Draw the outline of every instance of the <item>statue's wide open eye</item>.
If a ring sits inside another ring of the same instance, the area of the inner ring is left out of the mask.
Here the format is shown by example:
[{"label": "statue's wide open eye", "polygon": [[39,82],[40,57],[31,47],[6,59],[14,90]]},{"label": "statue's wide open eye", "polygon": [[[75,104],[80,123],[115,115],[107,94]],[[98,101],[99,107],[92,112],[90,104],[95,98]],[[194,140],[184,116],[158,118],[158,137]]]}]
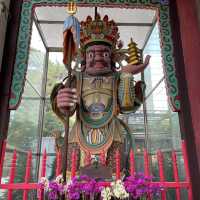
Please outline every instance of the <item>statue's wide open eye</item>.
[{"label": "statue's wide open eye", "polygon": [[92,58],[93,60],[94,54],[93,52],[89,52],[88,56],[91,60]]},{"label": "statue's wide open eye", "polygon": [[104,58],[109,58],[110,54],[108,52],[104,52],[103,55]]}]

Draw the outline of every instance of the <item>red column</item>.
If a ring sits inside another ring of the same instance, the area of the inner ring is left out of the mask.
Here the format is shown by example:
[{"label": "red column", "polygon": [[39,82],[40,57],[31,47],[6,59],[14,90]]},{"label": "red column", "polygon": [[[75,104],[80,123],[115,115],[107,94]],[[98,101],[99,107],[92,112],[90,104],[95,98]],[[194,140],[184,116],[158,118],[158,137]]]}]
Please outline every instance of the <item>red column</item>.
[{"label": "red column", "polygon": [[174,44],[174,52],[176,68],[177,76],[178,80],[181,103],[181,110],[179,114],[180,118],[180,123],[182,135],[186,142],[187,151],[189,164],[189,169],[192,181],[193,199],[200,199],[199,187],[200,181],[200,125],[199,121],[200,117],[200,63],[200,28],[198,19],[196,3],[195,0],[170,0],[170,9],[171,21]]}]

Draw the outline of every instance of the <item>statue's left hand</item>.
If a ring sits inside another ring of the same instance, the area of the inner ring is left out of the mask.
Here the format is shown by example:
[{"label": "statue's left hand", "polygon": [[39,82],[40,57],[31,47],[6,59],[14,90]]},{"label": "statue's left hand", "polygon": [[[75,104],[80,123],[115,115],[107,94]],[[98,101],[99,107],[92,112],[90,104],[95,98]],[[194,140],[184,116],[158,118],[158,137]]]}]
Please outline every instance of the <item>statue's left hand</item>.
[{"label": "statue's left hand", "polygon": [[123,67],[121,71],[125,73],[132,73],[133,75],[136,74],[143,72],[148,65],[150,60],[150,57],[152,56],[148,55],[145,57],[145,60],[143,64],[135,65],[131,64],[127,64],[129,65]]}]

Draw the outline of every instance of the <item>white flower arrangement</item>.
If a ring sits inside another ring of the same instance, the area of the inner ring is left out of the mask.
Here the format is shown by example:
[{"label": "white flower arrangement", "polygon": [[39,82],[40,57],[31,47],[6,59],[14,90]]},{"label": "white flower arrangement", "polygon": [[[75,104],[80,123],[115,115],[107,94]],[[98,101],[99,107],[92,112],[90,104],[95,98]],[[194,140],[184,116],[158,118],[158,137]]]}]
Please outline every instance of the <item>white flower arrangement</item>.
[{"label": "white flower arrangement", "polygon": [[101,192],[101,196],[103,199],[104,200],[111,200],[112,195],[113,195],[111,190],[110,187],[106,187],[104,188],[103,188]]},{"label": "white flower arrangement", "polygon": [[58,175],[55,180],[56,183],[61,184],[64,182],[63,176],[62,175]]},{"label": "white flower arrangement", "polygon": [[45,177],[41,177],[39,183],[39,184],[44,185],[44,188],[47,189],[48,189],[49,185],[49,180]]},{"label": "white flower arrangement", "polygon": [[103,199],[104,200],[109,200],[112,198],[110,197],[115,197],[119,199],[125,199],[129,197],[129,193],[127,193],[124,186],[122,181],[120,180],[115,181],[117,182],[112,182],[111,185],[111,187],[107,187],[103,188],[103,190],[101,192],[101,196]]},{"label": "white flower arrangement", "polygon": [[112,182],[111,185],[112,190],[113,194],[113,196],[117,197],[119,199],[125,199],[129,197],[129,193],[127,193],[124,186],[122,181],[120,180],[115,181],[117,182]]}]

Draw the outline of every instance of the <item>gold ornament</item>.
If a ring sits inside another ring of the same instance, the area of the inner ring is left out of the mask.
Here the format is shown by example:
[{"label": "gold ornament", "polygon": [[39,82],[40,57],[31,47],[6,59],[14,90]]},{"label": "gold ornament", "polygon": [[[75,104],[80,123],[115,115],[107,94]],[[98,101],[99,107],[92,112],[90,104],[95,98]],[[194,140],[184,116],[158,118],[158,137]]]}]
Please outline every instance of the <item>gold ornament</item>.
[{"label": "gold ornament", "polygon": [[70,1],[67,6],[67,11],[69,15],[73,15],[76,14],[77,10],[76,2],[72,1]]},{"label": "gold ornament", "polygon": [[129,56],[128,63],[131,64],[135,65],[140,64],[141,64],[141,56],[139,48],[137,48],[137,44],[134,42],[132,38],[131,39],[131,40],[129,44],[128,45],[128,52]]}]

